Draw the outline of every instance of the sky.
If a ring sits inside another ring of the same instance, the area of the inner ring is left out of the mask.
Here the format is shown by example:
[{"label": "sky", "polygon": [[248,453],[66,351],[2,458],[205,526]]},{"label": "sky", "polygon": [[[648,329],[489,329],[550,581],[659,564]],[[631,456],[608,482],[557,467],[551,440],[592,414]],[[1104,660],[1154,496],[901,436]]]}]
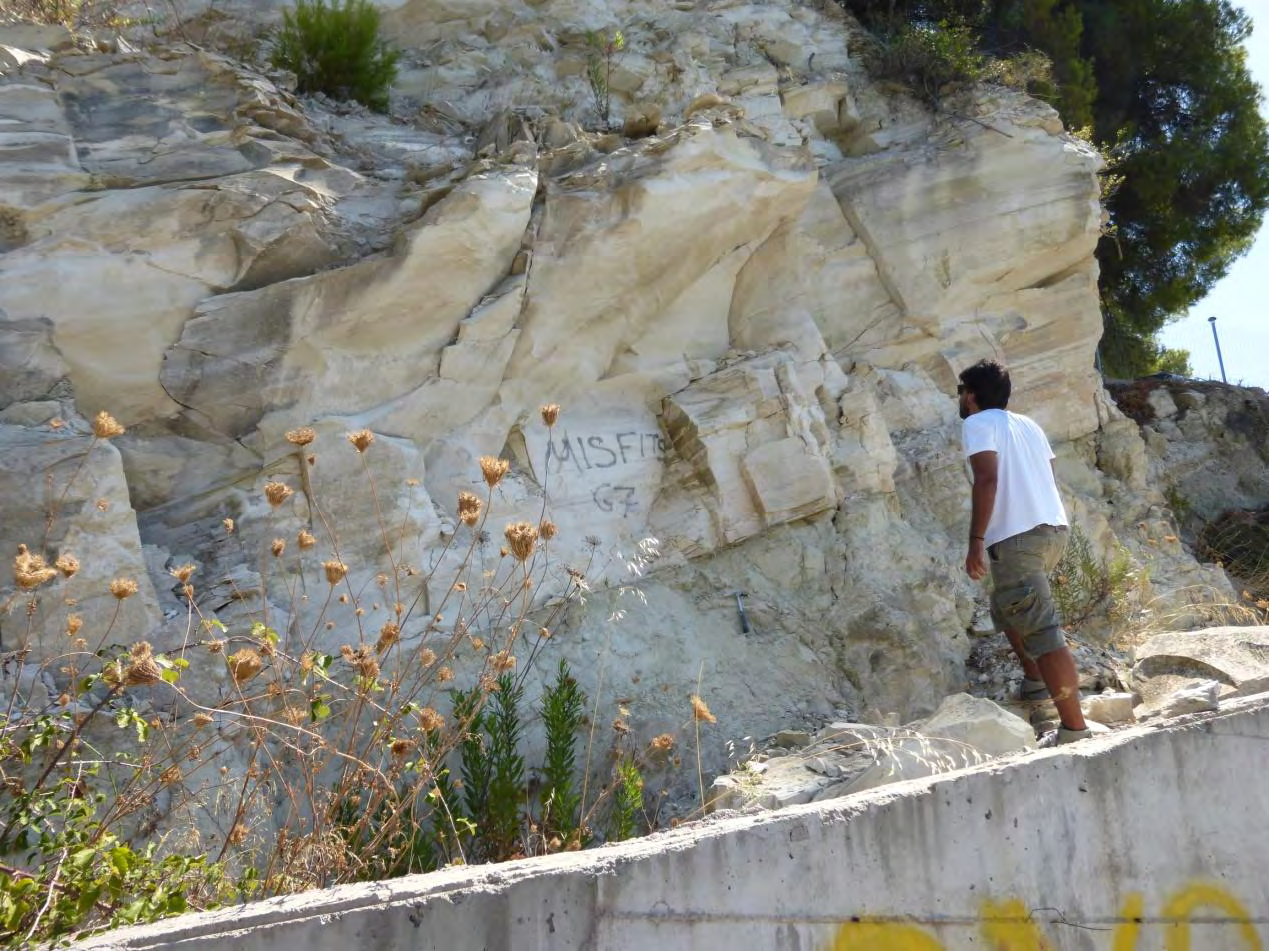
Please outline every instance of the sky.
[{"label": "sky", "polygon": [[[1268,218],[1249,253],[1237,260],[1208,296],[1193,307],[1188,314],[1165,328],[1161,335],[1162,342],[1169,347],[1190,350],[1192,370],[1198,378],[1222,379],[1210,319],[1214,315],[1228,382],[1269,388],[1269,222]],[[1253,34],[1247,44],[1249,68],[1269,97],[1269,0],[1235,0],[1253,18]],[[1262,108],[1269,112],[1269,101]]]}]

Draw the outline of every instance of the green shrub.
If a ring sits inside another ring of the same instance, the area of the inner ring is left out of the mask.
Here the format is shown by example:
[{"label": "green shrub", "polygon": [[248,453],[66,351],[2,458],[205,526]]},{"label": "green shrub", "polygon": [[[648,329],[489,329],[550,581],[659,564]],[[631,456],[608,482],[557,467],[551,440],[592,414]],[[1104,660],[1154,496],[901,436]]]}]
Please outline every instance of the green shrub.
[{"label": "green shrub", "polygon": [[571,675],[567,662],[560,659],[555,682],[545,690],[542,702],[542,712],[546,733],[546,755],[542,775],[543,833],[557,832],[566,841],[578,827],[581,799],[575,780],[577,769],[576,745],[578,732],[583,722],[585,696]]},{"label": "green shrub", "polygon": [[587,77],[595,110],[603,129],[608,130],[611,125],[611,99],[610,80],[614,62],[625,47],[625,38],[620,30],[614,32],[611,36],[595,32],[588,33]]},{"label": "green shrub", "polygon": [[[47,785],[28,784],[12,778],[6,783],[7,813],[3,831],[13,851],[40,858],[17,868],[0,862],[0,946],[24,946],[66,937],[81,937],[106,928],[157,921],[166,916],[219,903],[231,897],[221,866],[201,856],[159,855],[157,842],[137,849],[106,828],[112,807],[103,791],[86,793],[89,778],[96,775],[96,768],[83,766],[74,774]],[[31,762],[41,748],[61,741],[57,723],[43,717],[20,748],[0,737],[0,759]]]},{"label": "green shrub", "polygon": [[907,84],[922,99],[936,108],[940,105],[946,87],[954,83],[975,83],[987,77],[989,60],[978,51],[978,38],[970,28],[962,23],[942,21],[936,25],[905,23],[880,38],[871,55],[872,68],[878,77]]},{"label": "green shrub", "polygon": [[275,67],[290,70],[297,76],[297,89],[303,93],[322,93],[340,100],[355,100],[376,111],[387,112],[389,90],[396,77],[400,53],[387,48],[379,35],[380,12],[367,0],[298,0],[294,9],[283,11],[283,25],[278,33],[271,61]]},{"label": "green shrub", "polygon": [[1072,527],[1067,548],[1050,578],[1054,600],[1067,630],[1075,634],[1099,621],[1113,624],[1124,620],[1131,613],[1146,585],[1145,570],[1135,566],[1128,550],[1118,545],[1114,553],[1104,558],[1097,557],[1087,536],[1077,527]]},{"label": "green shrub", "polygon": [[0,14],[10,14],[20,19],[28,19],[39,23],[59,24],[74,32],[86,29],[98,28],[115,29],[136,22],[120,15],[119,4],[110,0],[9,0],[0,4]]},{"label": "green shrub", "polygon": [[643,777],[638,765],[633,759],[624,758],[616,765],[614,800],[610,818],[610,841],[624,841],[636,836],[638,818],[643,806]]}]

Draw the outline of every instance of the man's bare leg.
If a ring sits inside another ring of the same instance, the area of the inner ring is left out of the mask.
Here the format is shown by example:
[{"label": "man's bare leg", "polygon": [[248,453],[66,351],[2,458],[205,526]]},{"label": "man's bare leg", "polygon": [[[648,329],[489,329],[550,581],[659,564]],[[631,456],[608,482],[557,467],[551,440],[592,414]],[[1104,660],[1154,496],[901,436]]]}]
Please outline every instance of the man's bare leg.
[{"label": "man's bare leg", "polygon": [[1025,678],[1034,681],[1045,681],[1041,671],[1035,660],[1026,651],[1021,636],[1015,631],[1008,628],[1005,633],[1014,652],[1021,664]]},{"label": "man's bare leg", "polygon": [[1064,728],[1075,731],[1087,729],[1080,704],[1079,677],[1073,657],[1068,647],[1064,646],[1057,650],[1044,654],[1036,660],[1044,682],[1048,687]]}]

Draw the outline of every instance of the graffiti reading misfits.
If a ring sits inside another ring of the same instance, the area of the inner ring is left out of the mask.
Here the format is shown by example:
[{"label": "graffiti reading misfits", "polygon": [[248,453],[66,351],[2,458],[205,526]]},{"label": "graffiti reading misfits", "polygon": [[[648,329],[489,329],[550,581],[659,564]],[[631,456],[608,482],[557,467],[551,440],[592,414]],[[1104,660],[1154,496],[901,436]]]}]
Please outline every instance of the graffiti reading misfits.
[{"label": "graffiti reading misfits", "polygon": [[[1159,917],[1147,919],[1143,895],[1131,893],[1123,901],[1118,921],[1108,933],[1107,951],[1143,951],[1139,944],[1145,930],[1162,931],[1164,951],[1205,951],[1193,943],[1192,927],[1197,924],[1229,930],[1229,938],[1220,946],[1255,951],[1265,951],[1260,935],[1246,908],[1224,887],[1206,883],[1191,883],[1172,893],[1162,905]],[[920,926],[910,922],[861,918],[841,924],[825,951],[945,951],[945,945]],[[1012,899],[1001,902],[984,902],[978,920],[978,930],[986,946],[994,951],[1051,951],[1055,948],[1021,900]]]},{"label": "graffiti reading misfits", "polygon": [[593,469],[607,469],[634,464],[646,460],[662,461],[667,447],[664,436],[656,432],[631,431],[585,436],[573,436],[566,431],[557,439],[551,439],[547,445],[546,468],[547,475],[558,473],[571,466],[578,475]]}]

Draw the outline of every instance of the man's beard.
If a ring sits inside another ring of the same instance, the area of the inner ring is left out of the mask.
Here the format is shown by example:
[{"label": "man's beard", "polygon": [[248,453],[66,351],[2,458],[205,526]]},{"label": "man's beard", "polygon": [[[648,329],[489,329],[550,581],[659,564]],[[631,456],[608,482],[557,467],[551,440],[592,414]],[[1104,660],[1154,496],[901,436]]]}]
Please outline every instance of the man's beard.
[{"label": "man's beard", "polygon": [[965,420],[971,414],[967,405],[962,402],[959,407],[959,413],[960,419]]}]

